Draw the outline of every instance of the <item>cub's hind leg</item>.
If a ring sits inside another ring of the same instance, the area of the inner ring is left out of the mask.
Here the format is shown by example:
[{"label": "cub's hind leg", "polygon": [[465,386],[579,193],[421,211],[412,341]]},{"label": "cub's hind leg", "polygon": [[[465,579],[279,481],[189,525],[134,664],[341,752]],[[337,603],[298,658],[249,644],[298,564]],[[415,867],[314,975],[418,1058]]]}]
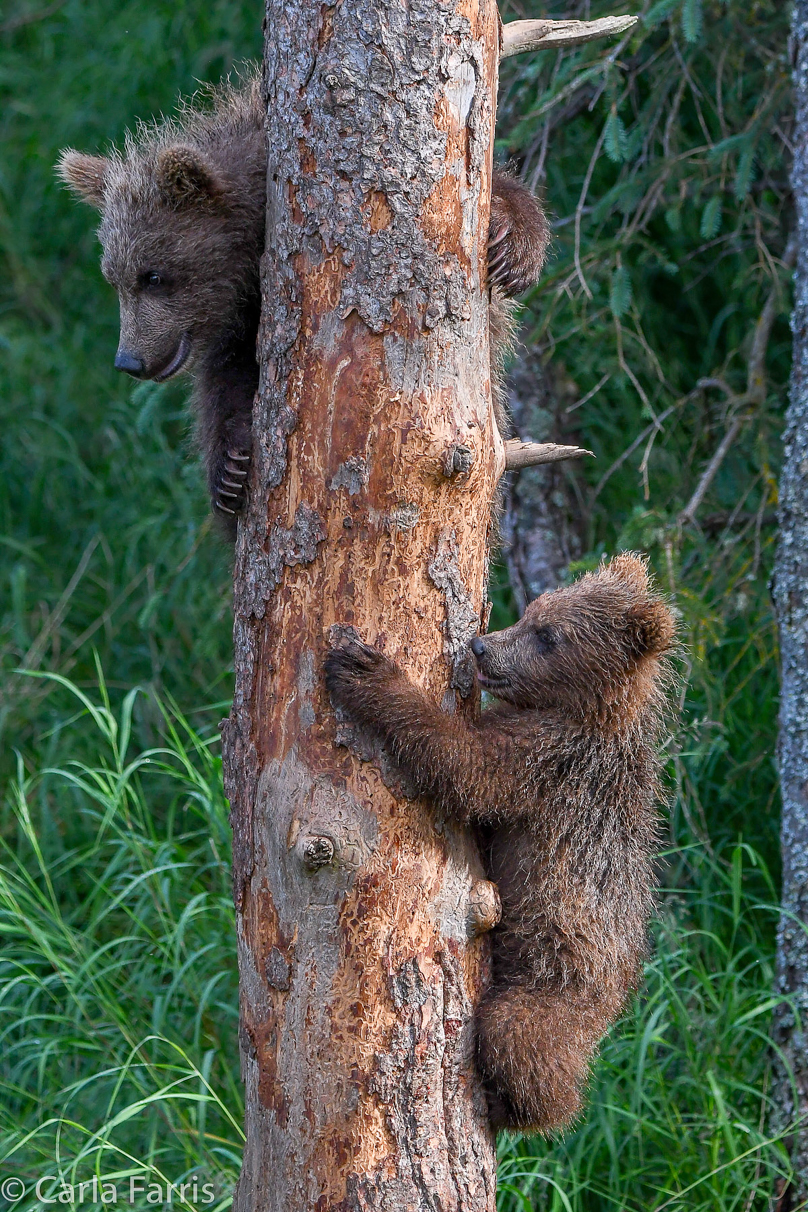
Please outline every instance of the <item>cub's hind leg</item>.
[{"label": "cub's hind leg", "polygon": [[617,1006],[610,1014],[601,1000],[573,991],[533,991],[519,985],[491,991],[478,1008],[476,1017],[478,1065],[486,1086],[492,1123],[495,1128],[546,1134],[571,1124],[581,1112],[583,1093],[599,1040],[617,1011]]}]

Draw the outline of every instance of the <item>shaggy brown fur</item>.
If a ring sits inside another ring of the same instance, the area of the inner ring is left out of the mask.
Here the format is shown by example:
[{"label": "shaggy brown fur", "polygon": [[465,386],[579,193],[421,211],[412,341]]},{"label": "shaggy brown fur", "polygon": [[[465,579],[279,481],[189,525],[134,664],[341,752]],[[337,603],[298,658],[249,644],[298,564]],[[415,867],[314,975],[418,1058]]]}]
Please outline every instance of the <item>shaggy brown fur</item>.
[{"label": "shaggy brown fur", "polygon": [[492,1119],[497,1127],[545,1132],[567,1125],[579,1113],[589,1065],[600,1040],[638,981],[653,898],[653,861],[660,794],[658,750],[665,702],[666,653],[674,641],[675,621],[650,584],[643,560],[626,553],[591,575],[533,601],[515,627],[471,641],[481,685],[502,702],[474,724],[444,713],[382,652],[354,640],[332,650],[325,663],[326,683],[334,701],[360,725],[376,734],[408,773],[418,791],[453,819],[479,826],[490,877],[498,883],[504,914],[493,935],[494,981],[477,1012],[477,1056],[489,1095]]},{"label": "shaggy brown fur", "polygon": [[[183,370],[192,374],[213,507],[232,521],[243,507],[251,443],[252,402],[259,381],[255,349],[260,310],[259,263],[264,244],[266,156],[263,106],[257,77],[252,76],[237,88],[225,84],[207,94],[213,103],[205,110],[186,103],[177,119],[140,127],[127,138],[124,152],[106,157],[63,151],[57,171],[73,191],[101,211],[102,272],[119,293],[122,331],[115,366],[139,378],[163,381]],[[491,249],[492,326],[501,342],[507,340],[509,325],[507,297],[521,292],[539,278],[550,234],[540,205],[524,186],[502,174],[495,174],[490,233]]]},{"label": "shaggy brown fur", "polygon": [[121,324],[116,366],[138,378],[163,381],[182,371],[193,373],[200,442],[205,456],[213,506],[231,520],[243,505],[251,442],[252,404],[258,381],[255,347],[260,312],[259,263],[264,244],[266,159],[263,117],[258,81],[250,78],[241,89],[224,86],[213,93],[213,105],[205,111],[186,105],[176,120],[141,126],[127,138],[124,152],[104,157],[64,151],[58,172],[75,193],[101,211],[102,273],[119,293]]}]

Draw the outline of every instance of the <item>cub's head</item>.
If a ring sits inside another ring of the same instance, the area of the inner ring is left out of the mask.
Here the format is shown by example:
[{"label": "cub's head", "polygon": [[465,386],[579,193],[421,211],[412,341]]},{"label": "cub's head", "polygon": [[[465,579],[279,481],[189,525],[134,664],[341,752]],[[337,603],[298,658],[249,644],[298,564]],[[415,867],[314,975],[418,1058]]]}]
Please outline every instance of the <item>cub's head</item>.
[{"label": "cub's head", "polygon": [[183,131],[178,125],[175,140],[160,127],[139,140],[129,137],[124,154],[86,155],[69,149],[62,153],[56,170],[71,190],[100,211],[101,269],[119,296],[121,329],[115,367],[140,378],[162,381],[191,365],[244,319],[245,308],[252,299],[257,313],[258,271],[264,224],[263,194],[253,200],[261,170],[254,170],[245,183],[251,148],[240,148],[244,161],[241,179],[235,165],[216,153],[218,149],[181,141]]},{"label": "cub's head", "polygon": [[553,708],[578,719],[607,717],[616,709],[628,717],[658,694],[661,678],[660,657],[673,646],[677,628],[672,613],[650,583],[645,560],[625,552],[594,573],[586,574],[571,586],[545,593],[529,605],[520,621],[508,629],[472,640],[471,647],[477,662],[479,683],[491,694],[520,708]]}]

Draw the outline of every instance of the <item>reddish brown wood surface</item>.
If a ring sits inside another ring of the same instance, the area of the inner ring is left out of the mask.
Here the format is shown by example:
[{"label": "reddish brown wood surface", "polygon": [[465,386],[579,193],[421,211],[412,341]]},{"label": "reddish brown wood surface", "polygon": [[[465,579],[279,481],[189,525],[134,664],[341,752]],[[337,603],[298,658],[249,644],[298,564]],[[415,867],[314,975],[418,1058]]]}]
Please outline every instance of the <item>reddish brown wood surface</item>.
[{"label": "reddish brown wood surface", "polygon": [[[491,410],[487,302],[484,285],[499,20],[493,0],[369,0],[320,7],[307,0],[268,0],[269,244],[263,275],[262,363],[249,513],[239,532],[235,587],[236,696],[225,732],[225,777],[232,810],[241,992],[241,1050],[247,1102],[247,1145],[235,1208],[268,1210],[433,1209],[493,1212],[495,1149],[473,1063],[472,1009],[486,975],[487,945],[476,933],[486,892],[474,841],[405,794],[394,769],[335,717],[322,688],[322,661],[333,625],[348,626],[392,655],[451,710],[475,711],[475,690],[463,646],[483,622],[492,497],[505,459]],[[471,471],[452,474],[456,446],[473,451]]]}]

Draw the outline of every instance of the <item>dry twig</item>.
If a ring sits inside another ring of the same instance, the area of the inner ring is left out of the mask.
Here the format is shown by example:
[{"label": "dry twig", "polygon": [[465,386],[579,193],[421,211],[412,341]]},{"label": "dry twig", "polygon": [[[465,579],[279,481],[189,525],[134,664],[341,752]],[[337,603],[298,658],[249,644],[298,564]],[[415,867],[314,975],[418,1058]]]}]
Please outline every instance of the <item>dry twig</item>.
[{"label": "dry twig", "polygon": [[519,53],[549,49],[559,49],[577,46],[591,41],[624,33],[635,25],[638,20],[637,16],[611,16],[592,21],[564,20],[526,20],[510,22],[503,26],[500,58],[506,58]]},{"label": "dry twig", "polygon": [[19,13],[0,24],[0,34],[5,34],[38,22],[52,16],[64,6],[66,0],[54,0],[56,1],[43,9]]},{"label": "dry twig", "polygon": [[505,469],[509,471],[537,465],[589,456],[595,457],[592,451],[574,446],[568,446],[551,443],[536,443],[519,439],[513,439],[505,441]]},{"label": "dry twig", "polygon": [[[702,380],[698,386],[718,386],[728,397],[727,415],[732,418],[723,438],[704,471],[690,499],[678,519],[680,527],[693,522],[708,490],[744,423],[752,417],[752,409],[764,403],[766,396],[765,359],[773,325],[779,310],[781,295],[780,282],[775,280],[756,324],[748,363],[746,392],[736,395],[723,380]],[[783,255],[783,264],[790,267],[794,264],[797,250],[796,239],[792,236]]]}]

